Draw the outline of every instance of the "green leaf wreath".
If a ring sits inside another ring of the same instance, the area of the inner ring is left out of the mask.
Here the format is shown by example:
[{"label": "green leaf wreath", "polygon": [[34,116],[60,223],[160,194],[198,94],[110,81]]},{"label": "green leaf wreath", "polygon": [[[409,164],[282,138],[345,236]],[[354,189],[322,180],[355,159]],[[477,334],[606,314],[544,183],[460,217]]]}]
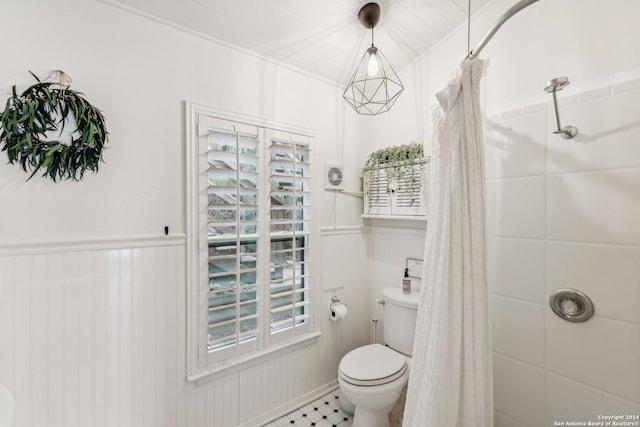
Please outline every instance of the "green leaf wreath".
[{"label": "green leaf wreath", "polygon": [[[12,89],[12,95],[7,101],[5,109],[0,116],[0,141],[2,151],[6,151],[11,164],[18,163],[25,172],[31,172],[28,181],[41,169],[45,172],[41,176],[50,178],[55,182],[59,179],[78,181],[82,179],[86,170],[97,172],[102,158],[102,151],[107,139],[105,120],[101,112],[84,98],[82,92],[77,92],[54,82],[42,82],[35,74],[31,73],[38,82],[17,96],[15,84]],[[70,113],[74,116],[78,127],[70,133],[72,139],[70,143],[65,143],[58,140],[46,140],[48,133],[59,131],[58,138],[62,135],[66,119]]]}]

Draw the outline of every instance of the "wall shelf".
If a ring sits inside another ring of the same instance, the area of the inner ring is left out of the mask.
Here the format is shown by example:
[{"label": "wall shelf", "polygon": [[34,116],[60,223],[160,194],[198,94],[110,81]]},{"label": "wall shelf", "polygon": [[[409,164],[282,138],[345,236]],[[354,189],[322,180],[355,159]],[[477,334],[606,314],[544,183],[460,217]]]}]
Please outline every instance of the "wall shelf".
[{"label": "wall shelf", "polygon": [[371,219],[394,220],[401,220],[422,221],[427,222],[427,215],[398,215],[390,214],[386,215],[378,214],[362,214],[362,218],[367,219]]},{"label": "wall shelf", "polygon": [[364,211],[363,218],[392,219],[426,220],[428,201],[429,158],[417,159],[419,160],[393,163],[386,163],[374,168],[363,170],[364,196]]}]

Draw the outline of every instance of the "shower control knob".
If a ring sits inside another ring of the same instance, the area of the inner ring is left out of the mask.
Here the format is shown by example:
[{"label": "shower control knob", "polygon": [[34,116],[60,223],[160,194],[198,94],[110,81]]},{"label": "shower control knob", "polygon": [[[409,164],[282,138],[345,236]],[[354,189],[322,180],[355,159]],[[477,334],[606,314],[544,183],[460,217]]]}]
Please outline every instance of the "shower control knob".
[{"label": "shower control knob", "polygon": [[565,320],[572,322],[584,322],[594,315],[594,306],[592,300],[585,294],[579,290],[571,289],[557,289],[550,297],[549,304],[556,315]]}]

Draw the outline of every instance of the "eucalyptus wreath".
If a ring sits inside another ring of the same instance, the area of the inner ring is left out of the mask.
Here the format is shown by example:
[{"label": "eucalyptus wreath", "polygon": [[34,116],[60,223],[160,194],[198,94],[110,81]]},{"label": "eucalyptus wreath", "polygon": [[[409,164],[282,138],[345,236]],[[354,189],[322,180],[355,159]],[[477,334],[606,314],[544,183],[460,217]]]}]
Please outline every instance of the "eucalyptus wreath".
[{"label": "eucalyptus wreath", "polygon": [[[31,171],[30,180],[41,168],[45,171],[41,176],[51,178],[54,182],[60,179],[78,181],[82,179],[86,170],[97,172],[102,158],[102,151],[107,140],[108,133],[105,126],[105,120],[101,112],[84,98],[82,93],[70,89],[54,82],[42,82],[35,74],[31,73],[37,82],[19,95],[16,92],[16,85],[12,89],[12,95],[7,101],[5,109],[0,116],[0,140],[2,151],[6,151],[11,164],[18,163],[26,173]],[[47,135],[58,131],[58,139],[62,134],[66,120],[70,114],[75,118],[78,127],[70,133],[72,142],[68,143],[57,140],[47,140]]]}]

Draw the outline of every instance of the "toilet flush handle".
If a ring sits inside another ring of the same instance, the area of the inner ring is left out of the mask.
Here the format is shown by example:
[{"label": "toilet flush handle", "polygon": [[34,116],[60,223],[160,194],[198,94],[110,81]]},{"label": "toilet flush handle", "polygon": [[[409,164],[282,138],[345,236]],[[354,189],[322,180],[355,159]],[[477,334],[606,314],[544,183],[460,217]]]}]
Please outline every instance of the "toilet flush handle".
[{"label": "toilet flush handle", "polygon": [[381,305],[385,305],[386,303],[387,302],[383,299],[376,299],[376,302]]}]

